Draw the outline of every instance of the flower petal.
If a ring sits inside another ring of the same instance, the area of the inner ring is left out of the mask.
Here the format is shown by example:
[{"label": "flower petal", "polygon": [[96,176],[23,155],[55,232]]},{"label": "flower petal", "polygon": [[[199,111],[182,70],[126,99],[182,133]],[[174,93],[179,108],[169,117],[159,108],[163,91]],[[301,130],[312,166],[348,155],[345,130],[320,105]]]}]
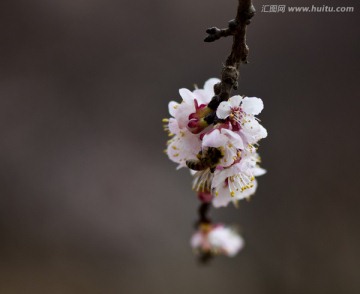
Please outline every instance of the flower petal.
[{"label": "flower petal", "polygon": [[231,111],[231,106],[229,102],[223,101],[225,102],[221,102],[217,109],[216,114],[219,119],[225,119],[230,115]]},{"label": "flower petal", "polygon": [[207,134],[203,137],[202,145],[205,147],[213,147],[217,148],[225,145],[228,139],[225,135],[219,133],[221,132],[217,129]]},{"label": "flower petal", "polygon": [[241,200],[247,198],[248,198],[253,195],[256,191],[257,187],[257,182],[255,179],[253,182],[253,187],[250,188],[243,191],[240,191],[236,192],[234,198],[237,200]]},{"label": "flower petal", "polygon": [[242,104],[242,109],[243,109],[245,113],[250,114],[256,115],[260,113],[264,107],[263,102],[260,98],[252,97],[247,97],[243,99]]},{"label": "flower petal", "polygon": [[206,91],[202,89],[197,89],[193,91],[193,94],[195,98],[198,102],[199,105],[204,104],[208,104],[210,101],[212,97],[208,95]]},{"label": "flower petal", "polygon": [[242,96],[238,95],[232,97],[228,100],[232,108],[233,107],[239,107],[240,104],[243,99]]},{"label": "flower petal", "polygon": [[242,127],[243,127],[243,131],[244,131],[249,134],[255,134],[259,132],[260,130],[260,125],[258,121],[251,115],[246,118],[244,123]]},{"label": "flower petal", "polygon": [[194,234],[191,239],[190,243],[192,248],[195,249],[199,248],[201,246],[203,239],[203,237],[201,233],[198,232]]},{"label": "flower petal", "polygon": [[261,125],[260,126],[259,135],[259,139],[262,139],[267,137],[268,135],[268,133],[266,129]]},{"label": "flower petal", "polygon": [[186,128],[187,125],[189,121],[189,115],[194,112],[195,112],[195,106],[193,102],[189,104],[184,102],[180,104],[179,105],[176,113],[176,117],[175,117],[178,121],[179,127],[182,129]]},{"label": "flower petal", "polygon": [[237,150],[235,148],[226,146],[225,149],[224,155],[221,159],[219,165],[220,165],[225,168],[231,166],[234,162],[236,158],[237,154]]},{"label": "flower petal", "polygon": [[258,167],[255,167],[253,170],[253,175],[257,177],[257,176],[261,176],[265,174],[266,174],[266,170],[262,168]]},{"label": "flower petal", "polygon": [[213,206],[217,208],[222,207],[226,207],[232,200],[227,186],[225,185],[224,185],[220,187],[219,188],[217,191],[217,195],[214,196],[212,202]]},{"label": "flower petal", "polygon": [[235,146],[235,148],[240,149],[244,149],[244,146],[243,141],[239,134],[236,133],[230,130],[226,129],[222,129],[221,132],[222,133],[226,135],[227,135],[230,140],[231,144]]},{"label": "flower petal", "polygon": [[212,78],[208,80],[207,80],[204,85],[204,89],[207,93],[211,97],[215,95],[214,90],[214,85],[220,82],[221,81],[217,78]]},{"label": "flower petal", "polygon": [[177,135],[179,134],[180,130],[177,120],[173,118],[170,118],[169,121],[168,126],[170,133]]},{"label": "flower petal", "polygon": [[168,109],[171,116],[175,117],[179,104],[180,103],[174,102],[176,101],[171,101],[168,106]]},{"label": "flower petal", "polygon": [[185,103],[189,104],[193,104],[194,102],[194,98],[195,98],[192,92],[189,90],[185,88],[183,88],[179,90],[179,93],[182,98],[185,102]]},{"label": "flower petal", "polygon": [[224,185],[226,179],[231,176],[237,173],[237,169],[236,169],[235,165],[225,169],[220,170],[216,170],[214,173],[214,176],[212,182],[212,189],[220,189],[220,187]]},{"label": "flower petal", "polygon": [[189,160],[196,159],[196,156],[201,149],[201,142],[199,138],[193,134],[186,130],[182,130],[179,135],[172,138],[169,142],[167,149],[167,154],[170,160],[180,164],[179,168],[186,167],[186,161]]}]

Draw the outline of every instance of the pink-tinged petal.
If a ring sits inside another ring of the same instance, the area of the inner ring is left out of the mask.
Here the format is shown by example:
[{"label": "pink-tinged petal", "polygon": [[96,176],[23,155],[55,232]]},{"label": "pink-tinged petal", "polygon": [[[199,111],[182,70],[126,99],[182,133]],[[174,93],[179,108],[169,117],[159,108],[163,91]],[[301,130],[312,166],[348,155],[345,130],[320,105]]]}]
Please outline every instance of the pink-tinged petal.
[{"label": "pink-tinged petal", "polygon": [[181,151],[179,147],[179,141],[177,137],[176,137],[172,139],[170,144],[168,145],[167,150],[166,152],[170,160],[174,162],[179,163],[181,162]]},{"label": "pink-tinged petal", "polygon": [[224,185],[226,179],[234,174],[234,168],[232,167],[229,168],[221,170],[217,170],[215,171],[212,183],[212,188],[215,189],[223,185]]},{"label": "pink-tinged petal", "polygon": [[260,98],[252,97],[247,97],[243,99],[242,104],[242,108],[245,113],[250,114],[256,115],[260,113],[264,107],[263,102]]},{"label": "pink-tinged petal", "polygon": [[169,121],[168,126],[170,133],[177,135],[178,135],[180,131],[177,120],[173,118],[170,118]]},{"label": "pink-tinged petal", "polygon": [[249,173],[249,170],[253,168],[254,167],[256,162],[254,164],[254,162],[251,157],[247,156],[246,157],[246,152],[244,152],[245,155],[236,166],[237,173]]},{"label": "pink-tinged petal", "polygon": [[245,146],[243,141],[241,137],[239,135],[239,139],[231,143],[233,144],[235,148],[242,150],[245,149]]},{"label": "pink-tinged petal", "polygon": [[180,103],[174,102],[176,101],[171,101],[168,106],[168,109],[171,116],[175,117],[179,104]]},{"label": "pink-tinged petal", "polygon": [[[247,148],[244,146],[248,146],[246,145],[251,144],[248,140],[247,135],[240,130],[239,134],[242,140],[244,147],[245,150]],[[239,149],[241,149],[240,147]]]},{"label": "pink-tinged petal", "polygon": [[231,106],[231,107],[235,108],[233,107],[239,107],[240,104],[243,99],[242,96],[238,95],[232,97],[228,100]]},{"label": "pink-tinged petal", "polygon": [[214,85],[220,82],[220,80],[216,78],[212,78],[208,80],[207,80],[204,85],[204,90],[208,93],[206,94],[212,98],[215,95],[214,90]]},{"label": "pink-tinged petal", "polygon": [[195,112],[195,106],[193,101],[191,104],[183,103],[179,104],[178,110],[176,113],[176,117],[175,117],[178,121],[179,127],[182,129],[186,128],[186,126],[188,123],[188,118],[191,113]]},{"label": "pink-tinged petal", "polygon": [[179,90],[179,93],[182,98],[183,99],[185,103],[190,104],[194,104],[194,98],[195,98],[192,92],[189,90],[185,88],[183,88]]},{"label": "pink-tinged petal", "polygon": [[213,206],[217,208],[224,207],[225,207],[232,201],[228,187],[225,185],[220,187],[219,188],[217,191],[217,195],[214,195],[214,197],[212,201]]},{"label": "pink-tinged petal", "polygon": [[221,132],[222,133],[226,135],[227,135],[230,140],[231,144],[234,145],[235,148],[240,149],[244,149],[244,146],[243,141],[240,135],[230,130],[226,129],[222,129]]},{"label": "pink-tinged petal", "polygon": [[195,99],[197,99],[199,104],[208,104],[210,101],[212,97],[208,95],[206,91],[202,89],[197,89],[193,91],[193,95],[195,96]]},{"label": "pink-tinged petal", "polygon": [[203,137],[203,140],[202,145],[205,147],[213,147],[217,148],[226,144],[227,140],[228,140],[226,136],[221,134],[219,130],[215,130],[207,134]]},{"label": "pink-tinged petal", "polygon": [[225,149],[224,155],[220,162],[220,165],[225,168],[226,167],[228,167],[233,164],[237,155],[237,149],[236,149],[233,147],[229,148],[231,147],[226,146]]},{"label": "pink-tinged petal", "polygon": [[191,246],[193,249],[197,249],[197,248],[201,247],[201,246],[203,242],[203,236],[200,232],[196,232],[198,233],[195,233],[192,237],[190,242]]},{"label": "pink-tinged petal", "polygon": [[231,113],[231,106],[229,102],[223,101],[225,102],[221,102],[217,109],[216,114],[219,119],[226,119]]}]

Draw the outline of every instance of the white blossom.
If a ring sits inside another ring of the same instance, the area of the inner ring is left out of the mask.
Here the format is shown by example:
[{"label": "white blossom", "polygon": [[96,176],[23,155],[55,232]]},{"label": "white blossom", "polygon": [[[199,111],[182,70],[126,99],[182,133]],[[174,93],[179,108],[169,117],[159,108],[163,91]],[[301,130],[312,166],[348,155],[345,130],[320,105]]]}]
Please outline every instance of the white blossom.
[{"label": "white blossom", "polygon": [[222,149],[224,155],[219,162],[219,166],[223,167],[227,167],[233,164],[238,158],[238,152],[240,149],[244,149],[243,139],[236,133],[224,128],[216,129],[206,134],[203,138],[202,144],[202,148],[213,147]]},{"label": "white blossom", "polygon": [[182,99],[181,103],[171,101],[168,106],[170,115],[173,116],[169,119],[163,119],[166,124],[165,128],[173,138],[168,141],[166,152],[170,159],[171,160],[179,164],[177,168],[186,167],[186,161],[189,160],[196,159],[196,155],[201,151],[201,143],[200,134],[195,134],[190,131],[188,127],[190,115],[196,112],[197,108],[206,106],[211,100],[214,95],[214,85],[221,80],[213,78],[205,82],[203,89],[196,89],[192,92],[189,90],[184,88],[179,90],[179,93]]},{"label": "white blossom", "polygon": [[232,97],[227,101],[221,102],[217,110],[216,114],[218,118],[225,120],[229,120],[234,131],[238,132],[246,143],[253,144],[257,143],[261,139],[267,137],[267,132],[265,128],[260,124],[255,116],[261,112],[263,108],[263,103],[260,98],[252,97],[246,97],[244,98],[238,95]]},{"label": "white blossom", "polygon": [[214,88],[213,90],[215,84],[220,82],[220,79],[212,78],[206,81],[204,85],[204,89],[196,89],[192,92],[185,88],[180,89],[179,93],[182,99],[182,103],[178,103],[172,100],[169,104],[169,112],[177,121],[181,130],[187,127],[189,120],[189,116],[196,111],[196,105],[200,106],[203,105],[207,105],[211,100],[214,95]]},{"label": "white blossom", "polygon": [[255,176],[262,176],[266,171],[257,165],[259,158],[257,154],[254,154],[249,151],[244,151],[239,162],[228,168],[222,169],[218,169],[215,171],[212,183],[212,189],[214,197],[212,202],[215,207],[225,207],[231,202],[237,203],[236,202],[245,198],[248,198],[255,193],[257,187],[257,183]]},{"label": "white blossom", "polygon": [[194,250],[207,253],[216,254],[223,254],[230,257],[234,256],[243,248],[244,244],[244,240],[237,232],[230,228],[219,224],[215,225],[211,225],[202,225],[198,231],[192,236],[191,241],[191,245]]},{"label": "white blossom", "polygon": [[174,135],[173,138],[168,141],[168,145],[166,151],[167,156],[168,155],[169,159],[178,164],[178,169],[186,166],[186,161],[189,160],[196,159],[196,155],[198,154],[201,149],[201,142],[200,137],[192,133],[186,128],[180,129],[179,125],[175,119],[169,119],[169,131]]}]

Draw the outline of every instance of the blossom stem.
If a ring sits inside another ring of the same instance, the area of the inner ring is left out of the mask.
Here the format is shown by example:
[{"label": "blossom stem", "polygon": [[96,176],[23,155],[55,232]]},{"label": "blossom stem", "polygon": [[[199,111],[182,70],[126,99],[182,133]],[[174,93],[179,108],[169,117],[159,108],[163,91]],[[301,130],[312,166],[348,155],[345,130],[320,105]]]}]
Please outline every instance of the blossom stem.
[{"label": "blossom stem", "polygon": [[[202,202],[199,207],[198,211],[199,217],[199,219],[196,224],[196,229],[198,229],[203,225],[211,225],[212,222],[208,215],[211,205],[211,203],[207,202]],[[209,251],[210,252],[206,251],[207,252],[201,252],[198,259],[199,263],[204,265],[209,263],[212,258],[213,258],[213,254]]]},{"label": "blossom stem", "polygon": [[199,219],[197,223],[197,227],[198,226],[202,224],[210,224],[211,222],[210,218],[208,216],[209,211],[211,204],[212,203],[207,203],[203,202],[199,207],[198,211],[199,215]]},{"label": "blossom stem", "polygon": [[214,255],[210,253],[212,252],[202,252],[199,256],[199,263],[203,265],[205,265],[209,263],[214,256],[212,256]]}]

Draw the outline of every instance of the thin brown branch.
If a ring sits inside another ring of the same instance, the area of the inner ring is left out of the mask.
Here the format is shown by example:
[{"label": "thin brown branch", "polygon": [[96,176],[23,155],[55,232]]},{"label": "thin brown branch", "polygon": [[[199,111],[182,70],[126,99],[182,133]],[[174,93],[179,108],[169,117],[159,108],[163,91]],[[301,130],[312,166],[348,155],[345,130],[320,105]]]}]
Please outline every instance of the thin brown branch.
[{"label": "thin brown branch", "polygon": [[208,106],[208,107],[214,111],[205,118],[208,124],[216,122],[216,109],[222,101],[226,101],[230,98],[232,90],[238,88],[239,68],[241,63],[247,63],[247,60],[249,49],[246,43],[246,29],[255,13],[255,9],[251,0],[239,0],[236,18],[228,23],[228,28],[223,29],[219,29],[215,27],[211,28],[206,31],[208,34],[204,41],[207,42],[212,42],[221,38],[222,37],[233,36],[233,42],[231,52],[226,61],[222,71],[221,82],[214,87],[215,95]]},{"label": "thin brown branch", "polygon": [[200,226],[202,224],[211,224],[211,220],[208,215],[211,204],[209,203],[202,202],[200,205],[198,210],[199,218],[196,224],[196,227]]}]

